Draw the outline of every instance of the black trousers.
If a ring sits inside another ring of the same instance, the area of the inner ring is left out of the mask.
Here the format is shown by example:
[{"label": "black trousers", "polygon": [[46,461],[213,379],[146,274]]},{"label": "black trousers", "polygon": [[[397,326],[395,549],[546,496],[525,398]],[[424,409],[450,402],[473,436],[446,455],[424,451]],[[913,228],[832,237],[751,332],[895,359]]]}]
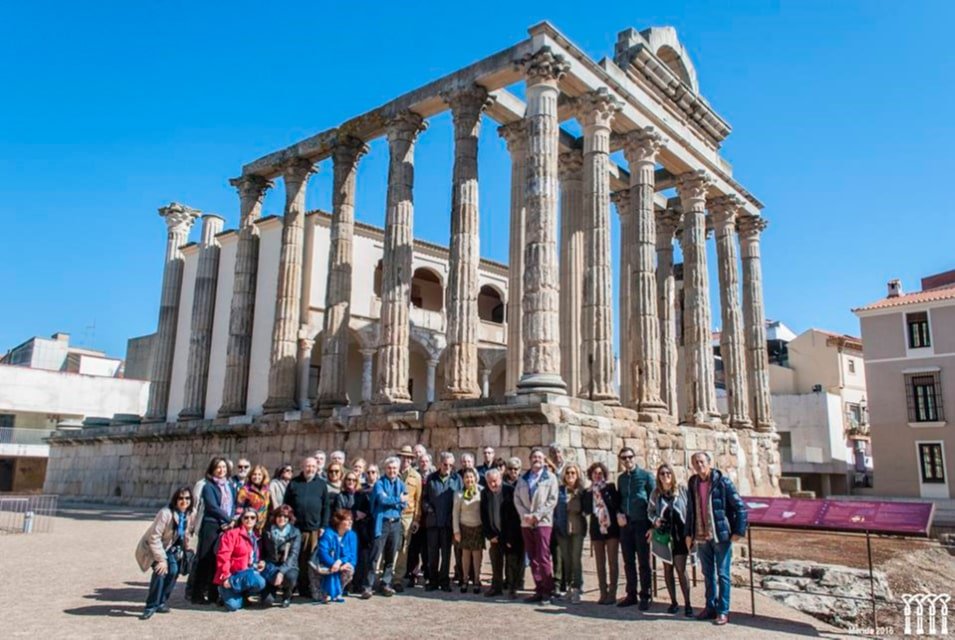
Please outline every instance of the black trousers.
[{"label": "black trousers", "polygon": [[452,527],[429,527],[427,531],[429,570],[429,585],[433,586],[450,587],[450,575],[452,548]]},{"label": "black trousers", "polygon": [[650,545],[646,538],[646,534],[649,529],[649,522],[629,522],[626,526],[621,529],[620,541],[624,563],[626,582],[626,594],[628,598],[636,598],[638,594],[638,572],[639,574],[639,600],[649,600],[651,596],[651,582]]},{"label": "black trousers", "polygon": [[407,574],[399,577],[409,579],[415,575],[415,571],[419,570],[427,579],[429,574],[428,557],[428,544],[427,527],[421,526],[416,533],[412,535],[408,553]]},{"label": "black trousers", "polygon": [[218,523],[205,521],[200,526],[197,552],[193,569],[191,595],[193,602],[199,602],[206,598],[215,601],[218,597],[217,587],[213,584],[216,568],[216,544],[221,534]]},{"label": "black trousers", "polygon": [[489,544],[489,554],[492,567],[492,575],[491,590],[504,590],[514,593],[521,588],[523,563],[523,552],[519,550],[506,550],[500,542]]}]

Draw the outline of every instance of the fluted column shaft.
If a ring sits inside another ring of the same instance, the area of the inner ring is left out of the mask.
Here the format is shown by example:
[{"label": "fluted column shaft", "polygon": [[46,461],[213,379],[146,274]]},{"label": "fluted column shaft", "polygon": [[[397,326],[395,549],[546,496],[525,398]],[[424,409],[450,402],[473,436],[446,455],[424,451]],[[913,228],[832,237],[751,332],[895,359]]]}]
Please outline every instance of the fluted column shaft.
[{"label": "fluted column shaft", "polygon": [[175,347],[184,262],[181,246],[185,244],[190,230],[200,212],[176,203],[172,203],[159,209],[159,215],[165,219],[167,227],[167,238],[159,314],[157,329],[154,346],[154,356],[150,378],[151,383],[146,416],[147,421],[161,422],[166,419],[172,368]]},{"label": "fluted column shaft", "polygon": [[708,204],[715,231],[721,306],[721,324],[720,347],[727,397],[729,424],[735,428],[751,428],[747,386],[746,361],[740,300],[739,255],[737,248],[736,221],[742,202],[734,196],[723,196],[711,200]]},{"label": "fluted column shaft", "polygon": [[180,420],[204,418],[212,333],[217,286],[218,269],[220,257],[220,247],[216,236],[223,230],[224,220],[219,216],[208,214],[202,217],[202,229],[195,282],[190,334],[188,359],[183,408],[178,415]]},{"label": "fluted column shaft", "polygon": [[414,142],[425,126],[421,115],[408,111],[400,114],[388,125],[388,136],[390,155],[381,295],[382,301],[380,320],[380,347],[378,351],[378,374],[373,398],[376,403],[410,402],[411,398],[408,392],[410,352],[410,293],[412,274],[413,232]]},{"label": "fluted column shaft", "polygon": [[660,330],[657,303],[656,275],[654,265],[656,246],[656,223],[654,209],[655,178],[654,173],[657,154],[664,145],[662,137],[650,128],[629,133],[625,145],[625,153],[630,169],[630,191],[634,244],[625,248],[631,255],[631,270],[630,303],[633,316],[631,321],[634,359],[631,363],[633,392],[638,411],[649,413],[667,413],[667,408],[661,397],[660,360]]},{"label": "fluted column shaft", "polygon": [[656,240],[658,309],[661,340],[661,398],[666,405],[670,416],[678,419],[678,356],[675,300],[676,296],[676,283],[673,265],[673,242],[675,233],[680,221],[681,214],[678,210],[668,209],[657,213],[657,235]]},{"label": "fluted column shaft", "polygon": [[769,370],[761,268],[760,235],[767,225],[765,219],[755,216],[740,216],[738,222],[739,238],[742,257],[743,301],[743,315],[750,404],[750,418],[758,432],[772,432],[775,428],[772,411],[769,381]]},{"label": "fluted column shaft", "polygon": [[362,349],[360,353],[363,359],[361,399],[362,403],[371,401],[373,392],[373,372],[374,360],[376,349]]},{"label": "fluted column shaft", "polygon": [[338,140],[333,153],[333,212],[330,231],[331,237],[323,325],[321,366],[319,384],[315,405],[319,410],[348,404],[347,385],[347,363],[353,263],[353,239],[354,231],[356,178],[359,160],[368,150],[367,146],[360,140],[352,136],[344,136]]},{"label": "fluted column shaft", "polygon": [[583,374],[578,389],[579,396],[611,404],[619,404],[619,399],[613,385],[614,362],[613,353],[613,316],[610,255],[610,186],[609,163],[611,121],[621,105],[605,91],[596,91],[582,97],[578,106],[578,117],[583,126],[584,149],[583,164],[584,186],[583,230],[584,260],[582,331],[583,346],[581,352]]},{"label": "fluted column shaft", "polygon": [[560,92],[557,81],[566,73],[568,65],[561,57],[545,47],[522,60],[526,78],[528,140],[525,196],[526,202],[522,328],[524,360],[522,376],[518,386],[519,393],[566,393],[566,385],[561,376],[561,357],[559,339],[559,277],[557,249],[557,218],[559,125],[557,107]]},{"label": "fluted column shaft", "polygon": [[307,336],[307,328],[300,330],[298,342],[298,364],[299,370],[297,384],[298,407],[303,410],[310,407],[310,382],[311,360],[312,353],[315,341]]},{"label": "fluted column shaft", "polygon": [[258,265],[259,235],[255,223],[261,216],[262,201],[266,190],[272,186],[271,182],[259,176],[247,175],[230,181],[240,194],[240,223],[236,250],[233,289],[230,312],[226,370],[223,386],[222,404],[218,412],[219,417],[245,415],[246,409]]},{"label": "fluted column shaft", "polygon": [[619,282],[618,322],[620,338],[619,357],[619,388],[620,400],[623,405],[632,408],[636,408],[632,392],[633,386],[631,362],[633,358],[630,293],[631,261],[629,247],[633,246],[634,240],[629,188],[614,192],[611,196],[611,201],[615,204],[620,223],[619,254],[620,267]]},{"label": "fluted column shaft", "polygon": [[308,178],[314,170],[314,163],[306,159],[298,159],[288,163],[283,172],[286,195],[274,317],[270,358],[269,387],[268,397],[263,406],[264,413],[281,413],[297,409],[296,392],[297,363],[297,342],[301,316],[302,273],[304,254],[304,234],[305,200]]},{"label": "fluted column shaft", "polygon": [[684,214],[684,226],[681,238],[684,260],[684,341],[686,364],[686,405],[685,422],[709,427],[718,422],[719,416],[715,395],[715,381],[712,349],[711,345],[712,327],[705,241],[706,237],[705,202],[710,180],[704,171],[694,171],[678,176],[677,187]]},{"label": "fluted column shaft", "polygon": [[560,184],[560,243],[559,258],[560,284],[559,292],[561,375],[571,394],[577,394],[583,380],[588,380],[582,361],[582,330],[581,325],[584,297],[585,246],[582,226],[584,201],[583,178],[583,155],[580,149],[560,153],[558,165]]},{"label": "fluted column shaft", "polygon": [[447,289],[447,339],[444,387],[442,397],[446,399],[477,398],[480,394],[478,379],[478,311],[479,223],[478,139],[482,114],[490,102],[485,88],[476,86],[443,96],[453,112],[455,139],[452,193],[450,267]]},{"label": "fluted column shaft", "polygon": [[526,162],[526,121],[522,119],[499,127],[498,132],[506,141],[511,160],[509,251],[508,276],[507,323],[506,391],[509,395],[515,393],[523,368],[522,325],[522,303],[525,203],[524,197]]}]

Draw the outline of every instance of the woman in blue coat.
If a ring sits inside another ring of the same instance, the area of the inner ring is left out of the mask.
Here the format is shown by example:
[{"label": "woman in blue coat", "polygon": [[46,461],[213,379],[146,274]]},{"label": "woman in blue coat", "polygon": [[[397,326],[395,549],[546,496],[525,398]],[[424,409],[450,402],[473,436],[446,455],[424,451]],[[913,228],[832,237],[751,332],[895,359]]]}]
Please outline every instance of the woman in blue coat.
[{"label": "woman in blue coat", "polygon": [[201,494],[201,498],[204,505],[202,519],[200,524],[191,598],[194,604],[208,604],[217,600],[218,593],[213,581],[216,565],[216,544],[223,533],[234,526],[235,489],[228,478],[228,465],[224,458],[216,457],[211,460],[206,473],[206,482]]},{"label": "woman in blue coat", "polygon": [[310,563],[310,571],[314,572],[312,578],[320,577],[323,597],[323,602],[344,602],[344,589],[354,577],[358,543],[356,534],[352,531],[352,515],[350,511],[343,509],[337,511],[331,516],[330,525],[320,539]]}]

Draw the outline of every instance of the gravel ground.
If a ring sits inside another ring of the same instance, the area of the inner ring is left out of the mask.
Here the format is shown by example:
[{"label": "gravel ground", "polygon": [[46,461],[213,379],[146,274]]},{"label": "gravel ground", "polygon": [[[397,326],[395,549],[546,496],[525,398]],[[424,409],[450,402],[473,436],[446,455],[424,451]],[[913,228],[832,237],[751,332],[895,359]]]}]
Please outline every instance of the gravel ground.
[{"label": "gravel ground", "polygon": [[[599,632],[601,638],[749,638],[846,637],[843,632],[761,596],[757,596],[758,617],[750,617],[748,593],[735,590],[731,623],[723,628],[664,614],[665,607],[657,602],[648,613],[595,605],[597,593],[588,589],[581,605],[543,607],[473,595],[425,593],[420,587],[390,599],[376,597],[366,602],[351,598],[343,605],[314,606],[297,600],[290,609],[248,610],[228,614],[215,607],[194,608],[183,601],[181,580],[171,600],[172,613],[138,621],[148,586],[148,575],[140,572],[132,555],[135,545],[154,514],[146,511],[102,506],[63,508],[50,533],[0,536],[0,636],[7,638],[223,638],[265,634],[271,638],[327,637],[422,638],[469,637],[479,628],[483,637],[518,638],[522,637],[551,638],[582,637]],[[595,585],[592,561],[585,549],[585,584]],[[702,583],[692,591],[696,606],[703,600]]]}]

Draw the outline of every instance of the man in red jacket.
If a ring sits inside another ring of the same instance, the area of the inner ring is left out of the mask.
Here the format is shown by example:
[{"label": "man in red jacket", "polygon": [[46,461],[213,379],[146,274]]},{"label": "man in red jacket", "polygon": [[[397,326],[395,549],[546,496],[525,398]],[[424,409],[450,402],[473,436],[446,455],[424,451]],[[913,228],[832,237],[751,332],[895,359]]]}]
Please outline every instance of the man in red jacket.
[{"label": "man in red jacket", "polygon": [[219,585],[219,593],[228,611],[235,611],[242,608],[244,596],[260,592],[265,586],[265,581],[259,572],[264,568],[265,564],[260,558],[259,538],[254,534],[258,516],[254,509],[246,508],[241,517],[241,526],[229,530],[221,536],[216,557],[216,574],[214,582]]}]

